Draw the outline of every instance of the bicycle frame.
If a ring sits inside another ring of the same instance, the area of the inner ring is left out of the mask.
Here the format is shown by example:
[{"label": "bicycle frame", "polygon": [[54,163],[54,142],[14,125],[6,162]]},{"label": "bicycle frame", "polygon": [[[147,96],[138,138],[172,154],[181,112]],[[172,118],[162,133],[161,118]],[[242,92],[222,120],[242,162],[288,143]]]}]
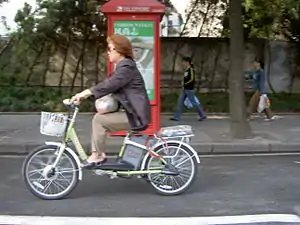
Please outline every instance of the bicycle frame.
[{"label": "bicycle frame", "polygon": [[[63,141],[59,148],[57,156],[53,166],[56,167],[61,157],[67,146],[67,142],[72,142],[74,145],[75,149],[78,154],[80,159],[82,160],[86,160],[87,159],[87,155],[85,151],[80,142],[74,127],[76,117],[79,111],[78,107],[75,107],[74,110],[72,117],[70,111],[69,112],[68,117],[67,124]],[[127,144],[129,144],[142,149],[146,151],[152,152],[150,153],[155,156],[159,156],[159,155],[150,149],[147,148],[147,146],[140,144],[130,140],[130,137],[131,133],[127,132],[122,145],[118,157],[122,157],[125,151],[125,148]],[[157,169],[153,170],[143,170],[121,171],[117,171],[116,173],[120,175],[139,175],[155,173],[161,173],[163,169]],[[161,157],[159,157],[163,164],[167,164],[167,162]],[[105,170],[105,172],[109,173],[109,172],[113,173],[114,171]]]}]

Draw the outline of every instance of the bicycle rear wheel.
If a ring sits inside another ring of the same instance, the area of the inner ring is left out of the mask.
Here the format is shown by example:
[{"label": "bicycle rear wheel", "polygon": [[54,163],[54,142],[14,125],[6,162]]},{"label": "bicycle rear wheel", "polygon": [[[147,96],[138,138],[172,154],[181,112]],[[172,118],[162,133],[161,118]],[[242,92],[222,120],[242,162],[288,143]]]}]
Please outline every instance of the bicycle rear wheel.
[{"label": "bicycle rear wheel", "polygon": [[[157,153],[163,156],[164,159],[178,171],[178,175],[167,175],[162,173],[158,174],[148,174],[148,179],[151,184],[156,190],[159,194],[166,195],[178,195],[188,190],[197,177],[198,168],[198,164],[195,158],[193,153],[184,145],[179,145],[181,143],[169,141],[168,144],[168,148],[164,145],[159,146],[155,151]],[[146,170],[161,169],[164,167],[160,159],[153,157],[149,157],[146,164]]]},{"label": "bicycle rear wheel", "polygon": [[22,170],[23,177],[26,185],[29,190],[36,196],[42,199],[48,200],[52,200],[59,199],[63,198],[70,194],[76,186],[78,182],[79,169],[77,163],[69,152],[64,151],[58,164],[54,169],[52,166],[56,158],[59,147],[50,145],[45,145],[39,147],[30,153],[25,159]]}]

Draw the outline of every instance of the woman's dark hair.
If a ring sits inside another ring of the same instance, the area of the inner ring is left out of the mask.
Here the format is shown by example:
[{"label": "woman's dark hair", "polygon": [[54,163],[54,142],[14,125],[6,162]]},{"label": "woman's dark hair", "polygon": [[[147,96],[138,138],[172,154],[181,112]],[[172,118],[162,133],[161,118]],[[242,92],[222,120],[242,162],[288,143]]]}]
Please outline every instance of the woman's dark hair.
[{"label": "woman's dark hair", "polygon": [[194,67],[191,57],[187,56],[184,56],[183,58],[182,56],[182,60],[189,63],[189,65],[193,68]]},{"label": "woman's dark hair", "polygon": [[256,57],[254,61],[258,63],[259,63],[261,68],[264,69],[265,64],[264,63],[261,59],[257,58]]}]

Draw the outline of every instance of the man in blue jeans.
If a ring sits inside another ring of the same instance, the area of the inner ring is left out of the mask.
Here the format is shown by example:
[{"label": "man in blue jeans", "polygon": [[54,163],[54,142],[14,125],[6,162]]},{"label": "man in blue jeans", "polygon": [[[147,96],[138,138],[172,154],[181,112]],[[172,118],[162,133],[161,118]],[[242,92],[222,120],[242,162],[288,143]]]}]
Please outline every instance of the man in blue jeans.
[{"label": "man in blue jeans", "polygon": [[185,71],[184,74],[183,83],[183,87],[182,91],[178,100],[178,104],[177,109],[174,115],[170,120],[179,121],[183,108],[185,99],[188,98],[189,100],[197,111],[199,115],[199,121],[203,121],[206,117],[205,113],[201,106],[195,100],[194,87],[195,89],[195,72],[192,61],[190,57],[183,57],[182,59],[183,67]]}]

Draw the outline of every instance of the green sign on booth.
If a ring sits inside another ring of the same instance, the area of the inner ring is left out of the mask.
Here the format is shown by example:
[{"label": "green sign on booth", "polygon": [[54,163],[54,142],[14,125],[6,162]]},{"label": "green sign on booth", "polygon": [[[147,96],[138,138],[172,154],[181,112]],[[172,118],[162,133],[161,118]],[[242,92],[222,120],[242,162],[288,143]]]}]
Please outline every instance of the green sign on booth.
[{"label": "green sign on booth", "polygon": [[129,38],[132,44],[133,49],[134,59],[136,62],[138,68],[142,75],[145,82],[148,95],[150,100],[154,100],[154,40],[154,21],[139,21],[121,20],[119,21],[114,21],[114,34],[120,34],[124,35]]}]

